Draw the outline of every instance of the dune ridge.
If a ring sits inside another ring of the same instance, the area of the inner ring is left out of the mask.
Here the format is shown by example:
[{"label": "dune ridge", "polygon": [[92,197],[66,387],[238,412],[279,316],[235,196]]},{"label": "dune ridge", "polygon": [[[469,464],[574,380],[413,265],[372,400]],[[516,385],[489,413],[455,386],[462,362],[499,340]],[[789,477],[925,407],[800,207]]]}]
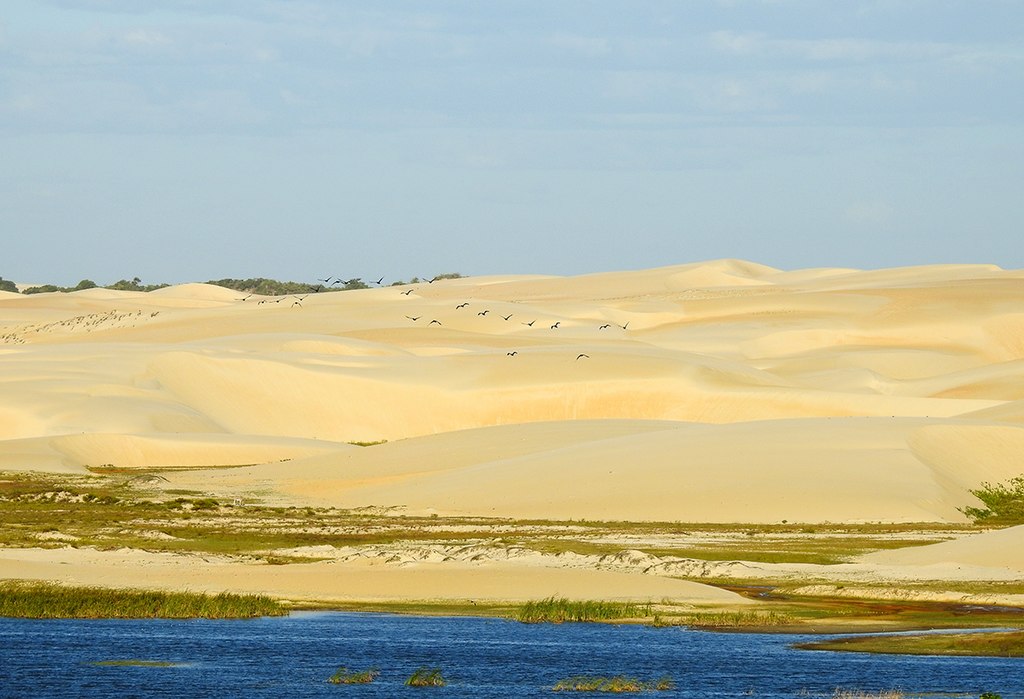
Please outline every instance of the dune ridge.
[{"label": "dune ridge", "polygon": [[[987,265],[940,265],[883,270],[822,269],[785,271],[741,260],[716,260],[657,268],[566,277],[510,274],[305,296],[259,297],[204,284],[178,285],[147,293],[101,290],[31,295],[0,294],[0,468],[85,473],[89,465],[167,471],[168,487],[205,489],[277,503],[351,508],[381,506],[413,513],[559,519],[737,522],[964,522],[963,507],[980,505],[970,489],[1024,472],[1024,272]],[[382,442],[358,449],[349,443]]]}]

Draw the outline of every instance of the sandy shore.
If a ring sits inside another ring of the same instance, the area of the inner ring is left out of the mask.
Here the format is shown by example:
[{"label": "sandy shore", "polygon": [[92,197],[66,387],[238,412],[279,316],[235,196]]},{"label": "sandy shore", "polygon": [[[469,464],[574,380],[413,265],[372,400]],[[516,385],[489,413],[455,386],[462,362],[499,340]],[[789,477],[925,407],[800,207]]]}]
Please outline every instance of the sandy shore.
[{"label": "sandy shore", "polygon": [[[962,508],[981,505],[970,490],[1021,475],[1024,444],[1024,272],[979,265],[951,265],[868,271],[837,269],[782,271],[747,261],[722,261],[566,278],[511,275],[312,295],[304,299],[251,297],[214,286],[189,283],[146,294],[95,289],[67,294],[0,294],[0,471],[76,475],[101,466],[159,474],[163,488],[281,506],[390,509],[395,513],[528,519],[690,522],[965,522]],[[161,554],[19,549],[0,550],[0,577],[262,591],[303,599],[514,599],[561,594],[610,598],[669,598],[718,603],[726,593],[649,572],[571,569],[509,562],[375,566],[339,561],[283,566],[268,577],[264,565],[244,561],[204,562]],[[1020,534],[1012,530],[990,545],[977,536],[933,547],[872,554],[856,564],[933,574],[937,566],[998,579],[1020,574]]]}]

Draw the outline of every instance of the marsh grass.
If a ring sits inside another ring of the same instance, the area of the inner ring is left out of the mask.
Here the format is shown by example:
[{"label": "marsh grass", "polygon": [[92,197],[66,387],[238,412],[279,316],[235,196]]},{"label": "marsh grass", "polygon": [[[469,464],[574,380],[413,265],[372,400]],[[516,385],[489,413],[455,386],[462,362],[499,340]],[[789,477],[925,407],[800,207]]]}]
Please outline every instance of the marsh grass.
[{"label": "marsh grass", "polygon": [[265,596],[224,593],[213,595],[189,592],[174,592],[131,590],[119,590],[91,587],[74,587],[38,582],[0,581],[0,616],[26,618],[239,618],[286,615],[287,611],[279,602]]},{"label": "marsh grass", "polygon": [[539,601],[528,602],[519,609],[516,615],[517,620],[524,623],[590,622],[645,618],[652,617],[652,604],[644,604],[596,601],[575,601],[565,598],[552,596]]},{"label": "marsh grass", "polygon": [[892,654],[1011,657],[1024,657],[1024,630],[1011,631],[908,635],[873,635],[849,637],[799,644],[797,648],[809,650],[822,650]]},{"label": "marsh grass", "polygon": [[653,625],[658,627],[667,626],[686,626],[696,628],[720,629],[725,628],[755,628],[788,626],[798,622],[798,617],[785,612],[770,610],[744,611],[703,612],[674,615],[655,614]]},{"label": "marsh grass", "polygon": [[557,692],[562,691],[617,693],[637,693],[647,691],[665,691],[674,689],[675,685],[672,679],[666,676],[653,681],[644,681],[619,675],[614,677],[594,676],[575,676],[558,681],[552,689]]},{"label": "marsh grass", "polygon": [[339,667],[337,671],[327,681],[333,684],[371,684],[379,675],[379,671],[375,668],[359,671],[350,671],[344,667]]},{"label": "marsh grass", "polygon": [[447,683],[443,677],[440,669],[421,667],[414,672],[404,683],[406,686],[417,687],[444,687]]},{"label": "marsh grass", "polygon": [[182,665],[178,663],[166,661],[135,659],[122,659],[120,660],[112,660],[96,661],[88,664],[93,666],[112,667],[176,667]]}]

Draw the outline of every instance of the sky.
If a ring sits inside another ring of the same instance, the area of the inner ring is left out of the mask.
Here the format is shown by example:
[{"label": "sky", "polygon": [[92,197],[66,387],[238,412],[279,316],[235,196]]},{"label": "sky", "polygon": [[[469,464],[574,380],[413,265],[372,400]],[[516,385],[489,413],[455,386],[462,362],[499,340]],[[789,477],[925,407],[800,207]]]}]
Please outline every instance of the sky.
[{"label": "sky", "polygon": [[71,286],[86,277],[102,284],[136,276],[148,283],[258,277],[305,281],[327,276],[399,279],[443,273],[571,275],[737,257],[785,269],[816,267],[874,268],[937,263],[982,263],[1024,268],[1024,3],[1011,0],[364,0],[4,0],[0,29],[0,278]]}]

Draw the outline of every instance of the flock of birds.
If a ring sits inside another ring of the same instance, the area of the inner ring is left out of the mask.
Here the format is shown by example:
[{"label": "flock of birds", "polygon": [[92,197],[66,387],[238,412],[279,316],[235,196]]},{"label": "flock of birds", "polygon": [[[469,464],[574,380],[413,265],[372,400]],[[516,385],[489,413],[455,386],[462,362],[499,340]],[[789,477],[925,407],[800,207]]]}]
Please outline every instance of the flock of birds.
[{"label": "flock of birds", "polygon": [[[327,288],[339,285],[351,286],[362,282],[362,278],[345,279],[341,277],[329,277],[316,279],[320,284],[315,287],[311,286],[311,291],[305,294],[285,296],[275,299],[262,299],[258,301],[258,305],[273,303],[278,304],[287,299],[293,299],[291,307],[302,307],[302,302],[311,295],[322,291]],[[604,323],[597,328],[601,330],[617,327],[624,331],[628,331],[629,321],[624,324]],[[432,284],[443,277],[436,276],[416,283]],[[465,301],[455,306],[456,311],[470,307],[470,301]],[[368,283],[380,288],[385,278],[384,276]],[[491,309],[484,308],[476,313],[477,316],[484,317],[491,313]],[[413,322],[419,322],[424,316],[417,316],[405,315],[405,318]],[[522,321],[521,325],[533,328],[538,319],[527,321]],[[558,330],[561,326],[562,321],[556,321],[549,326],[549,330]],[[506,315],[497,315],[506,322],[510,322],[515,313],[510,313]],[[427,325],[443,326],[442,322],[436,318],[430,320]],[[576,357],[576,361],[591,358],[587,353],[579,353]],[[416,288],[409,288],[399,293],[404,296],[410,296]],[[506,352],[507,357],[516,357],[520,353],[516,350]],[[247,296],[238,300],[245,301],[254,296],[254,292],[250,292]]]}]

